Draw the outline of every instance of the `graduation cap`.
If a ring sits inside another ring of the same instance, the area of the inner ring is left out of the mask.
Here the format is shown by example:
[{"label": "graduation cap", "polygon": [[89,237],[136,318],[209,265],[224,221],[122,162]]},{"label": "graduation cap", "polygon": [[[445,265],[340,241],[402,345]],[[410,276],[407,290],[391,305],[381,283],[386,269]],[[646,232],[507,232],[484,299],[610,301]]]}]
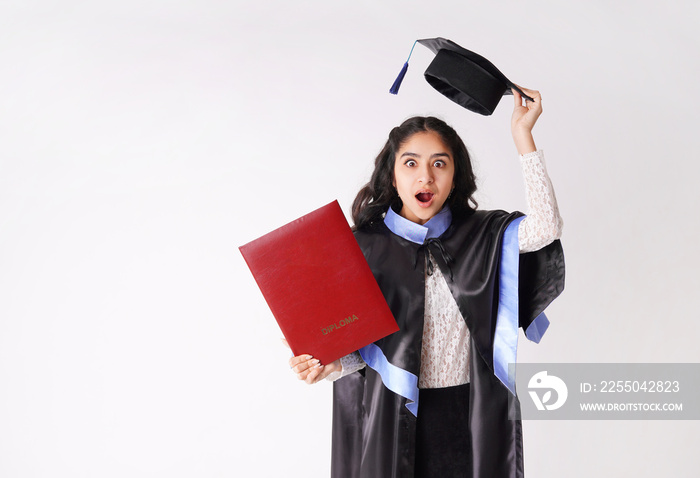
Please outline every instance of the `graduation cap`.
[{"label": "graduation cap", "polygon": [[[464,48],[449,40],[439,37],[418,40],[413,44],[420,43],[435,53],[435,57],[424,73],[427,82],[438,91],[451,100],[469,110],[484,115],[491,115],[499,102],[503,95],[512,95],[511,87],[529,101],[535,101],[509,80],[488,60],[480,55]],[[397,94],[408,67],[408,59],[390,90],[391,94]]]}]

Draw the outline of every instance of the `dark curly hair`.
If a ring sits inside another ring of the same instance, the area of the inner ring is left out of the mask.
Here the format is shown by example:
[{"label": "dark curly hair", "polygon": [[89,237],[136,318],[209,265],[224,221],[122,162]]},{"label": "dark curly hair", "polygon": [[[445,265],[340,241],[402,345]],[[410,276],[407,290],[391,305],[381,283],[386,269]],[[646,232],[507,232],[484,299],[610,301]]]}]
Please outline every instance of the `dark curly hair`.
[{"label": "dark curly hair", "polygon": [[385,145],[375,160],[375,167],[370,180],[358,193],[352,205],[352,216],[355,230],[368,227],[381,221],[389,206],[393,207],[396,211],[400,211],[403,205],[393,185],[395,158],[402,144],[408,140],[413,134],[421,132],[436,132],[450,149],[453,155],[455,165],[454,190],[446,202],[455,216],[470,215],[478,206],[473,196],[476,190],[476,182],[467,148],[454,129],[438,118],[432,117],[412,117],[403,122],[400,126],[393,128]]}]

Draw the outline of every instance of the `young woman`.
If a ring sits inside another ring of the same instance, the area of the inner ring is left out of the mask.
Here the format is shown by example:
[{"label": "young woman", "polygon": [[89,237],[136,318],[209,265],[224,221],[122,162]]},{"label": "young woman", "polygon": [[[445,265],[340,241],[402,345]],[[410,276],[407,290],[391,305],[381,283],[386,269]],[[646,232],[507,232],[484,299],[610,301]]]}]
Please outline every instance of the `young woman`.
[{"label": "young woman", "polygon": [[541,153],[536,148],[531,132],[542,111],[540,93],[523,89],[534,101],[526,101],[513,89],[515,103],[511,124],[513,138],[523,166],[529,209],[527,218],[518,213],[477,210],[473,195],[477,187],[466,147],[454,130],[437,118],[412,117],[390,132],[388,141],[377,158],[371,180],[358,194],[353,205],[355,235],[401,330],[331,364],[322,364],[306,353],[290,359],[290,366],[300,379],[310,384],[323,379],[334,380],[333,477],[442,477],[523,477],[521,423],[515,418],[519,405],[507,372],[507,363],[514,360],[518,324],[526,330],[526,335],[538,341],[547,323],[542,311],[563,289],[564,271],[563,254],[559,240],[563,226]]}]

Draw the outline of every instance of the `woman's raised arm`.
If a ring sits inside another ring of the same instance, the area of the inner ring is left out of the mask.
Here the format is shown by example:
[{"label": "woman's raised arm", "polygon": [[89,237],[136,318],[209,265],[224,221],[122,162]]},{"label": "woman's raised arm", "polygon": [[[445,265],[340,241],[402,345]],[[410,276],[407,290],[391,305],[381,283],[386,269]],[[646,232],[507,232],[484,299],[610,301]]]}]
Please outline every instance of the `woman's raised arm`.
[{"label": "woman's raised arm", "polygon": [[527,94],[532,97],[534,101],[526,101],[526,105],[522,105],[522,96],[514,89],[512,89],[515,103],[511,123],[511,128],[514,141],[520,157],[525,183],[528,206],[527,216],[520,224],[518,234],[520,252],[531,252],[542,248],[561,237],[563,226],[563,221],[559,213],[558,206],[551,181],[546,170],[543,152],[537,149],[531,131],[542,112],[541,97],[539,91],[520,88]]}]

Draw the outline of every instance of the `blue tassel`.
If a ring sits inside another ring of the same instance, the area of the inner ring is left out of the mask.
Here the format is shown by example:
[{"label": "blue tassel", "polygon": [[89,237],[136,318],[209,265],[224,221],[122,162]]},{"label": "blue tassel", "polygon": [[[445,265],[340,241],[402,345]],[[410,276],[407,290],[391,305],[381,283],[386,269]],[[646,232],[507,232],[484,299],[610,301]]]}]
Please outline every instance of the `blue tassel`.
[{"label": "blue tassel", "polygon": [[392,94],[396,95],[405,76],[408,68],[408,62],[406,62],[403,66],[398,76],[391,87],[389,91]]},{"label": "blue tassel", "polygon": [[412,47],[408,57],[399,74],[389,91],[392,94],[396,95],[406,74],[408,67],[408,61],[409,61],[416,43],[418,42],[416,40]]}]

